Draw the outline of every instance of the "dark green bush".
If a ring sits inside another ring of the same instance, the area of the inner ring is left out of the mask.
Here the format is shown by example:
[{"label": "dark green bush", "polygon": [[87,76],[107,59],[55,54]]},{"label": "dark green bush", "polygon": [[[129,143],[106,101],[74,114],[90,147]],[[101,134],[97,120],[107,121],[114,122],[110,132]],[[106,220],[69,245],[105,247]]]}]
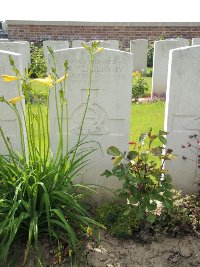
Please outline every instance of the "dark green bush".
[{"label": "dark green bush", "polygon": [[198,194],[194,194],[190,195],[182,196],[180,191],[173,190],[173,208],[169,210],[163,208],[161,213],[159,217],[158,215],[155,222],[154,228],[157,228],[158,230],[166,233],[172,235],[182,234],[186,232],[196,232],[200,230],[200,199]]},{"label": "dark green bush", "polygon": [[153,67],[153,59],[154,47],[154,43],[150,43],[148,47],[147,58],[147,66],[149,67]]},{"label": "dark green bush", "polygon": [[133,146],[129,152],[121,152],[116,146],[112,146],[107,149],[107,154],[112,155],[113,166],[112,170],[106,170],[102,175],[109,177],[113,176],[124,183],[117,191],[118,197],[127,201],[127,214],[133,210],[138,220],[145,222],[152,223],[156,220],[156,213],[158,206],[158,202],[168,209],[173,207],[172,195],[171,191],[173,187],[171,183],[171,178],[163,167],[165,160],[169,160],[173,158],[172,149],[168,149],[164,152],[164,147],[159,145],[155,141],[160,141],[160,144],[165,145],[167,141],[165,137],[168,133],[160,130],[157,135],[153,134],[152,129],[151,129],[146,133],[141,134],[138,142],[132,141],[128,143]]},{"label": "dark green bush", "polygon": [[31,63],[29,71],[31,71],[32,72],[31,77],[34,78],[42,78],[46,76],[47,76],[47,68],[46,63],[44,57],[43,49],[42,45],[37,45],[33,43],[32,42],[30,46],[31,56]]},{"label": "dark green bush", "polygon": [[132,210],[129,214],[126,214],[127,207],[127,203],[120,201],[122,200],[117,200],[110,203],[106,203],[101,206],[97,209],[97,220],[107,228],[110,234],[118,238],[128,238],[132,236],[133,231],[137,231],[138,230],[140,225],[139,220],[136,219],[135,213],[133,209]]},{"label": "dark green bush", "polygon": [[[172,190],[173,194],[173,207],[170,209],[165,208],[163,205],[159,205],[155,211],[155,220],[153,224],[149,225],[151,233],[163,233],[168,236],[172,236],[183,235],[189,233],[193,233],[200,237],[200,199],[198,194],[194,194],[190,195],[182,196],[180,191]],[[129,214],[126,213],[127,208],[127,204],[120,199],[118,199],[112,202],[104,204],[97,209],[97,220],[105,226],[108,230],[110,234],[118,238],[129,238],[133,236],[134,232],[139,236],[140,231],[142,231],[147,225],[140,219],[136,219],[136,209],[132,208]]]},{"label": "dark green bush", "polygon": [[136,71],[137,72],[133,72],[132,90],[132,97],[133,97],[135,102],[137,102],[139,98],[144,96],[146,90],[147,92],[149,88],[149,87],[145,79],[140,72]]}]

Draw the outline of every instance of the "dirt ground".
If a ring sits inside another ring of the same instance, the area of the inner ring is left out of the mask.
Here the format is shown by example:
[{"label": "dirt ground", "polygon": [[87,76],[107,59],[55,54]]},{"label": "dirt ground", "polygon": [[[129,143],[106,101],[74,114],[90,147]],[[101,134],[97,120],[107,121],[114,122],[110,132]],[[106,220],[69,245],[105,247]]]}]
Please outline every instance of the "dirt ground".
[{"label": "dirt ground", "polygon": [[[39,265],[32,253],[30,253],[29,261],[24,267],[37,267],[41,266],[48,267],[189,267],[191,266],[200,267],[200,238],[192,235],[176,238],[162,236],[149,238],[149,236],[144,234],[143,238],[144,242],[143,243],[139,242],[137,238],[126,240],[120,240],[110,236],[107,232],[102,232],[100,238],[100,243],[95,243],[92,241],[88,241],[87,238],[83,241],[82,246],[85,256],[83,257],[81,253],[78,257],[78,265],[71,265],[68,250],[66,250],[66,256],[62,255],[61,265],[59,265],[54,252],[47,241],[44,241],[41,248],[41,258],[44,265]],[[22,253],[19,252],[18,257],[16,257],[15,263],[3,265],[0,264],[1,267],[22,267]],[[14,253],[11,253],[10,257],[14,257]]]},{"label": "dirt ground", "polygon": [[137,242],[133,240],[119,240],[115,238],[111,237],[106,233],[101,236],[100,246],[96,246],[92,243],[87,243],[86,251],[88,266],[93,267],[152,267],[167,267],[171,266],[178,267],[200,266],[200,238],[193,236],[187,236],[180,238],[169,238],[160,236],[148,244],[142,244]]}]

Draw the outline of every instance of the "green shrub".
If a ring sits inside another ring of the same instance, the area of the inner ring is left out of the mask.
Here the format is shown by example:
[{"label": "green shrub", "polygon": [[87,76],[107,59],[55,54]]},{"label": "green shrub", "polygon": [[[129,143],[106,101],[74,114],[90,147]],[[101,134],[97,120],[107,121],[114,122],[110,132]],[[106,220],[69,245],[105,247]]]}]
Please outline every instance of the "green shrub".
[{"label": "green shrub", "polygon": [[152,134],[152,128],[150,131],[141,135],[138,143],[134,141],[129,143],[134,147],[128,152],[121,152],[117,147],[113,146],[108,148],[107,153],[112,156],[113,163],[114,167],[111,171],[107,170],[102,174],[107,177],[114,176],[123,182],[123,186],[116,192],[119,197],[127,200],[127,214],[134,209],[137,220],[141,220],[145,223],[146,222],[153,223],[156,218],[156,213],[159,201],[167,210],[173,207],[172,193],[171,190],[172,188],[171,179],[166,170],[163,168],[165,160],[169,160],[174,157],[171,153],[171,148],[164,152],[164,147],[159,145],[153,145],[157,138],[162,144],[166,144],[166,138],[164,137],[167,133],[163,131],[159,131],[158,135]]},{"label": "green shrub", "polygon": [[147,57],[147,66],[149,67],[153,67],[153,61],[154,47],[154,43],[150,43],[148,46]]},{"label": "green shrub", "polygon": [[181,195],[181,191],[179,191],[173,190],[173,206],[171,210],[163,208],[162,211],[159,216],[157,216],[154,227],[154,229],[164,232],[168,234],[173,235],[195,232],[195,233],[200,230],[200,198],[199,194],[194,194],[183,196]]},{"label": "green shrub", "polygon": [[136,71],[136,72],[133,73],[132,91],[132,97],[133,97],[135,102],[137,102],[139,98],[144,96],[146,90],[147,92],[149,88],[149,87],[145,79],[142,75],[141,73]]},{"label": "green shrub", "polygon": [[47,68],[46,63],[44,58],[43,47],[44,46],[33,44],[35,43],[31,43],[30,47],[31,57],[31,64],[29,70],[30,72],[31,70],[31,76],[32,78],[36,78],[38,77],[42,78],[46,76],[47,76]]},{"label": "green shrub", "polygon": [[[200,236],[200,199],[199,194],[195,194],[183,196],[182,197],[181,192],[173,189],[172,192],[172,196],[173,204],[170,209],[167,208],[162,205],[158,205],[154,211],[155,217],[154,223],[147,225],[151,227],[148,229],[156,234],[165,234],[168,236],[172,236],[183,235],[189,233],[194,233],[198,236]],[[96,219],[107,228],[110,234],[118,238],[128,238],[132,237],[135,233],[139,236],[140,231],[144,230],[147,226],[142,219],[137,219],[136,214],[136,207],[132,207],[131,211],[127,213],[127,203],[120,199],[118,199],[110,203],[105,203],[99,207],[96,211]]]},{"label": "green shrub", "polygon": [[110,203],[106,203],[101,206],[97,209],[97,213],[96,220],[98,221],[105,226],[108,230],[110,234],[118,238],[128,238],[132,236],[133,231],[138,231],[139,227],[140,227],[140,223],[136,218],[134,210],[133,210],[127,215],[126,216],[127,205],[125,202],[118,200],[119,201],[114,201]]}]

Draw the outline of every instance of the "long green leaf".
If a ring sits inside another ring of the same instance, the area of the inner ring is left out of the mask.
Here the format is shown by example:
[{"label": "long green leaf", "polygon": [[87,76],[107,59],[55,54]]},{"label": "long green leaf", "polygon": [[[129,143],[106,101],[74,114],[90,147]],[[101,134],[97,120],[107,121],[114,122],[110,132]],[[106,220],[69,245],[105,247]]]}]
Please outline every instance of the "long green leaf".
[{"label": "long green leaf", "polygon": [[2,252],[1,250],[0,259],[6,259],[7,257],[8,252],[13,241],[23,220],[26,220],[29,216],[29,214],[24,212],[22,212],[19,217],[15,218],[10,225],[10,227],[8,231],[10,232],[8,239],[8,240],[4,246]]},{"label": "long green leaf", "polygon": [[60,220],[64,225],[64,228],[69,235],[70,237],[70,241],[74,250],[76,250],[77,238],[75,233],[73,229],[65,218],[60,210],[56,209],[51,209],[51,211],[55,213]]}]

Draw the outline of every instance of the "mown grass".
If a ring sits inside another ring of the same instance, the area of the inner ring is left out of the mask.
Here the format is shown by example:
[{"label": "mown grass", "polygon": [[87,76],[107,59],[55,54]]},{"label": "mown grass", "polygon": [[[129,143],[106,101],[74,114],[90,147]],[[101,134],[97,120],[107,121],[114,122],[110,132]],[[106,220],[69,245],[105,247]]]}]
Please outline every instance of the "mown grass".
[{"label": "mown grass", "polygon": [[[39,133],[38,124],[36,120],[37,120],[38,112],[38,108],[37,104],[32,104],[31,106],[31,110],[34,115],[35,119],[33,121],[33,125],[35,133],[35,140],[37,145],[39,145],[39,139],[40,139],[42,143],[42,147],[44,143],[43,136],[39,136]],[[41,105],[41,107],[43,118],[45,132],[44,132],[47,139],[47,122],[46,118],[47,112],[47,106],[45,105]]]},{"label": "mown grass", "polygon": [[[150,103],[136,104],[132,104],[131,111],[131,116],[130,137],[130,141],[134,141],[138,142],[139,138],[142,133],[147,133],[152,127],[152,133],[154,134],[158,134],[159,130],[163,130],[164,126],[164,116],[165,102],[163,101],[157,101],[159,102]],[[160,139],[155,139],[153,143],[153,147],[160,146],[162,146],[162,143],[158,140]],[[150,159],[155,161],[157,164],[161,164],[160,160],[158,158],[152,157]],[[145,144],[144,148],[147,149],[148,147],[147,142],[145,142]],[[128,148],[132,151],[133,147],[131,144]]]},{"label": "mown grass", "polygon": [[41,95],[47,95],[49,89],[47,85],[43,84],[36,83],[32,83],[32,87],[34,94]]},{"label": "mown grass", "polygon": [[131,113],[131,119],[130,136],[130,140],[133,140],[138,141],[138,139],[141,133],[146,132],[152,127],[154,133],[158,133],[160,131],[158,130],[163,130],[164,124],[164,116],[165,102],[161,101],[157,101],[159,102],[150,103],[134,104],[132,104]]}]

